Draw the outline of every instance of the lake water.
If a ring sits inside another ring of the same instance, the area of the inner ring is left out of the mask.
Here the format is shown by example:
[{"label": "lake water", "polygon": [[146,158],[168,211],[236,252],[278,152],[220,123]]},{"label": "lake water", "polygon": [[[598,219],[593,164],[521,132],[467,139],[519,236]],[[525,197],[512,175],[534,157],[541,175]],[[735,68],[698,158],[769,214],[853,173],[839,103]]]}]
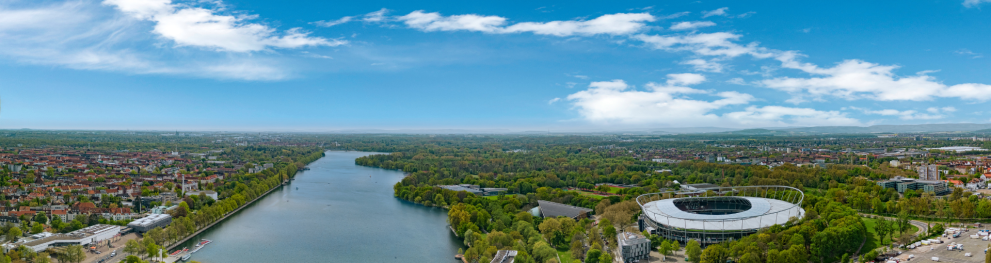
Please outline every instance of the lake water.
[{"label": "lake water", "polygon": [[[194,254],[190,259],[206,263],[230,262],[456,262],[453,255],[463,246],[446,225],[446,210],[417,205],[394,197],[392,186],[403,178],[403,172],[358,166],[354,164],[354,159],[370,154],[361,152],[327,152],[325,157],[309,165],[310,170],[297,174],[293,183],[276,190],[198,237],[215,241]],[[187,246],[192,247],[192,241]]]}]

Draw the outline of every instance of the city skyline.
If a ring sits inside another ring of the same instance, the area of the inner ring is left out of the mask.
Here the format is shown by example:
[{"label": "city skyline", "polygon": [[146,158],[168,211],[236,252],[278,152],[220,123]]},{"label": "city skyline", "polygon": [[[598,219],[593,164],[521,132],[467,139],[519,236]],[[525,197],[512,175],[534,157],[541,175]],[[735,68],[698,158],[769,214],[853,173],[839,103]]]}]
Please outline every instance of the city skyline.
[{"label": "city skyline", "polygon": [[337,5],[325,2],[119,0],[39,1],[0,0],[0,95],[5,101],[0,129],[21,129],[296,131],[398,130],[613,131],[690,127],[753,128],[961,123],[989,123],[991,113],[981,107],[991,96],[991,76],[987,76],[986,36],[979,34],[988,15],[985,1],[882,3],[837,2],[817,3],[715,1],[658,3],[645,1],[624,3],[574,2],[546,3],[512,2],[490,3],[377,1]]}]

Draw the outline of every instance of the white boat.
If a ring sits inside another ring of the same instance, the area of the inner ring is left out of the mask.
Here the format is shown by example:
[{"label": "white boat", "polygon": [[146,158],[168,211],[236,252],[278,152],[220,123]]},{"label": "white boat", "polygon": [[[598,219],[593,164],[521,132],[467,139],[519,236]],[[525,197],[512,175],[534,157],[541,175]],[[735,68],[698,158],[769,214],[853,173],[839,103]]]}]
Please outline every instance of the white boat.
[{"label": "white boat", "polygon": [[202,241],[196,244],[194,250],[191,251],[190,254],[194,253],[201,249],[207,244],[211,243],[212,241],[204,239]]}]

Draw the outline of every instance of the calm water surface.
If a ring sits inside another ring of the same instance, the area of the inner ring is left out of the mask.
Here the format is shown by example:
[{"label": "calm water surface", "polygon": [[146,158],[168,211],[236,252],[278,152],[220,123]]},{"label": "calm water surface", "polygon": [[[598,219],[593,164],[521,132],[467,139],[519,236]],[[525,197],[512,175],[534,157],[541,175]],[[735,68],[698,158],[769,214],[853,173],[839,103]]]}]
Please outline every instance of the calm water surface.
[{"label": "calm water surface", "polygon": [[297,175],[290,185],[277,190],[197,237],[215,241],[193,255],[190,259],[208,263],[228,262],[458,262],[452,257],[462,245],[446,226],[446,210],[425,207],[394,198],[392,186],[403,178],[403,172],[356,166],[353,159],[372,153],[354,152],[327,152],[325,157],[309,165],[311,169]]}]

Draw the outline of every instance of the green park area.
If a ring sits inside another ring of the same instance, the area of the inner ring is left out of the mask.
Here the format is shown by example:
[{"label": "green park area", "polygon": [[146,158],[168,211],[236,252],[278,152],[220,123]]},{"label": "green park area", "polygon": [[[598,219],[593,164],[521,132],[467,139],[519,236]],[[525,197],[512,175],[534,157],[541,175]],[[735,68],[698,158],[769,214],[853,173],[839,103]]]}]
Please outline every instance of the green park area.
[{"label": "green park area", "polygon": [[[881,238],[877,232],[878,219],[870,218],[863,218],[862,220],[870,235],[869,235],[865,244],[861,251],[870,251],[878,247],[888,245],[895,241],[897,242],[898,237],[902,235],[902,233],[896,230],[889,234],[886,234],[882,242],[880,242]],[[904,231],[904,233],[915,233],[918,231],[918,227],[908,224],[908,230]],[[897,222],[893,221],[888,221],[895,224],[894,228],[897,228]]]}]

